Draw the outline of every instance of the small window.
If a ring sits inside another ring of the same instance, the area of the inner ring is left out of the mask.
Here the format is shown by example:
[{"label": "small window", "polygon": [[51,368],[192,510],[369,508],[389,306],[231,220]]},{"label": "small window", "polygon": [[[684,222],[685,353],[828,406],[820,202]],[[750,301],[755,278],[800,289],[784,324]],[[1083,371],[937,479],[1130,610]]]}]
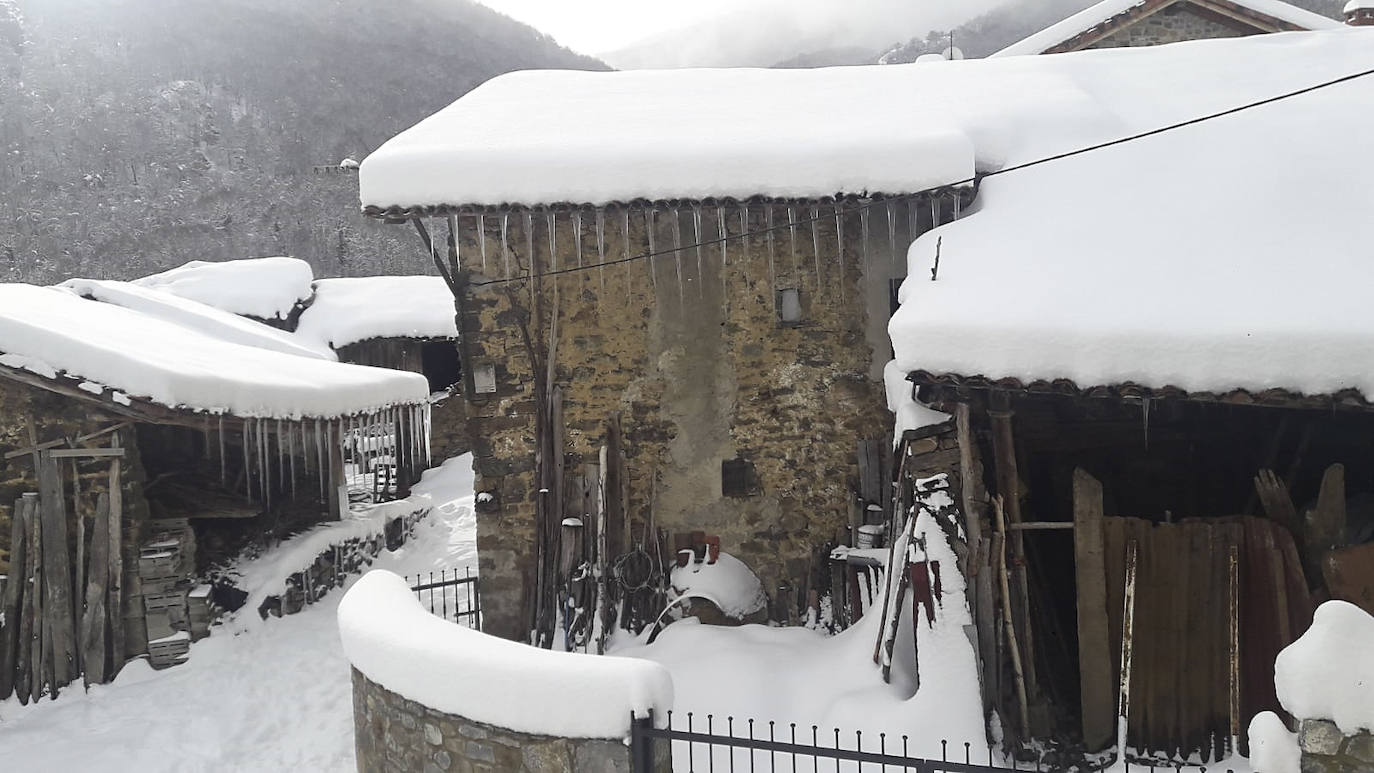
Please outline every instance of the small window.
[{"label": "small window", "polygon": [[800,290],[796,288],[785,288],[777,291],[776,298],[776,305],[779,321],[783,326],[794,326],[800,324],[803,318],[802,304]]},{"label": "small window", "polygon": [[473,370],[473,383],[475,394],[494,394],[497,390],[497,383],[494,365],[490,364],[477,364]]},{"label": "small window", "polygon": [[722,461],[722,492],[725,497],[742,498],[758,495],[762,493],[754,466],[748,460],[740,459]]}]

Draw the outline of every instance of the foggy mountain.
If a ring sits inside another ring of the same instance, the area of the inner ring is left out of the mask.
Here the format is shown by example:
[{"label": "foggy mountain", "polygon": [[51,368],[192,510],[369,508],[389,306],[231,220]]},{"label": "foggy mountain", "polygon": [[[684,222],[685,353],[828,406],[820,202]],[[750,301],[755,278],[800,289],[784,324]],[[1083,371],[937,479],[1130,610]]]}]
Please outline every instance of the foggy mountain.
[{"label": "foggy mountain", "polygon": [[0,281],[53,281],[73,275],[120,278],[156,271],[188,260],[288,254],[310,260],[319,275],[424,271],[412,230],[365,220],[358,212],[356,174],[316,174],[311,168],[363,157],[387,139],[498,73],[536,67],[606,69],[600,62],[567,51],[539,32],[466,0],[39,0],[22,4],[0,0]]},{"label": "foggy mountain", "polygon": [[599,55],[603,60],[620,69],[696,66],[722,67],[735,66],[765,67],[814,55],[826,63],[835,63],[835,52],[876,51],[869,61],[898,42],[925,35],[931,29],[947,29],[1010,0],[852,0],[842,3],[831,0],[757,0],[712,20],[652,36],[633,45]]}]

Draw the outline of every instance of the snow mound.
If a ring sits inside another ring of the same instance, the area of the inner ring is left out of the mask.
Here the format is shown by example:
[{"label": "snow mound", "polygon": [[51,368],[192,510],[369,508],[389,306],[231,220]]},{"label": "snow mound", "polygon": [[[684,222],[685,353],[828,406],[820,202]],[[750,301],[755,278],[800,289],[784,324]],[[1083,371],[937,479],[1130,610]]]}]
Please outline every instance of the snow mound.
[{"label": "snow mound", "polygon": [[680,596],[699,596],[712,602],[728,617],[738,620],[742,620],[766,606],[767,598],[760,580],[744,562],[726,552],[720,552],[715,563],[690,563],[685,567],[674,567],[671,572],[671,584]]},{"label": "snow mound", "polygon": [[430,276],[375,276],[369,277],[323,279],[314,282],[314,299],[300,317],[296,334],[301,339],[337,349],[358,342],[375,338],[457,338],[456,315],[453,295],[441,278]]},{"label": "snow mound", "polygon": [[308,347],[291,334],[227,311],[170,293],[126,282],[78,279],[73,279],[59,285],[82,296],[123,307],[227,341],[309,358],[336,360],[336,355],[327,347]]},{"label": "snow mound", "polygon": [[1259,773],[1300,773],[1301,752],[1297,740],[1297,734],[1290,732],[1281,719],[1273,712],[1266,711],[1258,714],[1251,721],[1248,731],[1250,753],[1249,762],[1253,769]]},{"label": "snow mound", "polygon": [[[1374,397],[1374,311],[1363,289],[1374,281],[1367,247],[1374,242],[1374,135],[1364,130],[1374,98],[1374,78],[1363,78],[1215,120],[984,180],[976,207],[968,216],[924,235],[911,246],[899,310],[888,325],[900,369],[1032,381],[1068,378],[1082,388],[1123,383],[1217,392],[1279,388],[1318,396],[1352,388]],[[1060,63],[1102,104],[1115,104],[1130,127],[1150,128],[1374,68],[1369,36],[1354,28],[1144,48],[995,60]],[[929,279],[937,249],[942,257],[937,281]]]},{"label": "snow mound", "polygon": [[906,372],[901,369],[895,361],[889,361],[884,370],[884,380],[888,409],[895,414],[894,446],[898,443],[905,431],[943,424],[952,420],[952,415],[928,407],[922,404],[913,397],[913,385],[906,380]]},{"label": "snow mound", "polygon": [[427,403],[427,380],[419,374],[324,361],[232,342],[128,308],[82,298],[69,289],[3,283],[0,287],[0,364],[51,378],[61,373],[90,382],[88,392],[103,388],[148,400],[167,407],[250,418],[328,418],[370,412],[394,405]]},{"label": "snow mound", "polygon": [[354,667],[381,686],[435,710],[519,732],[560,737],[622,739],[629,734],[631,716],[665,717],[672,704],[673,684],[666,668],[646,661],[543,650],[494,637],[439,619],[423,607],[403,579],[389,571],[370,571],[353,586],[339,604],[338,623],[345,653]]},{"label": "snow mound", "polygon": [[144,287],[161,290],[232,313],[264,319],[287,318],[297,303],[310,298],[313,272],[309,264],[303,260],[287,257],[266,257],[221,262],[191,261],[177,268],[138,279],[134,283]]},{"label": "snow mound", "polygon": [[[1146,0],[1104,0],[990,55],[996,57],[1027,55],[1037,55],[1131,9],[1144,4]],[[1339,27],[1340,23],[1334,20],[1278,0],[1232,0],[1234,4],[1280,21],[1308,30],[1319,30]]]},{"label": "snow mound", "polygon": [[1332,600],[1324,603],[1316,610],[1311,627],[1299,639],[1280,652],[1275,663],[1275,680],[1278,698],[1285,709],[1296,717],[1304,719],[1326,719],[1332,721],[1347,735],[1362,730],[1374,730],[1374,650],[1369,646],[1374,640],[1374,618],[1357,606],[1344,601]]}]

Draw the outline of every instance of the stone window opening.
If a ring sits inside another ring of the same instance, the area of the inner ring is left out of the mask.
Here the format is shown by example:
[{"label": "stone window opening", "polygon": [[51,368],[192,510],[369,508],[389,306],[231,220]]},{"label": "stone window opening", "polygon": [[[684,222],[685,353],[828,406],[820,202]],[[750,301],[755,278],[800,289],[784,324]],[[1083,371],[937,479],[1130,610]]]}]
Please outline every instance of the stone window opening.
[{"label": "stone window opening", "polygon": [[780,325],[785,326],[799,326],[804,320],[804,316],[800,288],[783,288],[776,291],[776,308]]}]

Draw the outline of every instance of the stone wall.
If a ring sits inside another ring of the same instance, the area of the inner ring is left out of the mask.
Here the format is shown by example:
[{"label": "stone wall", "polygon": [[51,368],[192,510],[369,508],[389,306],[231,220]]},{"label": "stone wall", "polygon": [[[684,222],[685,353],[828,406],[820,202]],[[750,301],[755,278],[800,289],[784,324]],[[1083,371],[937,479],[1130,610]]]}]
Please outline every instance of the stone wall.
[{"label": "stone wall", "polygon": [[1302,773],[1363,773],[1374,769],[1374,735],[1366,730],[1347,736],[1332,722],[1325,720],[1301,720],[1299,730],[1299,743],[1302,754],[1301,767]]},{"label": "stone wall", "polygon": [[[880,374],[891,353],[885,334],[891,282],[906,272],[903,248],[934,219],[928,203],[893,207],[894,238],[888,238],[887,209],[874,207],[865,246],[863,218],[850,212],[838,226],[833,205],[819,208],[817,223],[729,242],[723,258],[719,245],[545,279],[537,292],[525,282],[473,287],[466,296],[463,328],[478,383],[484,368],[494,377],[495,391],[469,395],[469,422],[479,491],[491,497],[478,505],[478,544],[484,596],[485,631],[522,639],[529,628],[526,605],[534,575],[535,415],[532,362],[526,341],[540,352],[547,348],[552,314],[559,317],[555,383],[564,390],[567,468],[572,475],[596,460],[610,417],[619,415],[625,440],[631,519],[642,522],[652,506],[656,526],[671,532],[702,530],[720,536],[723,549],[750,564],[772,596],[781,586],[801,587],[816,549],[842,534],[852,515],[859,440],[891,433]],[[491,258],[497,278],[522,273],[532,255],[538,272],[599,261],[595,212],[579,215],[558,213],[551,240],[548,212],[508,217],[508,259]],[[720,218],[716,207],[674,209],[633,208],[607,211],[603,253],[610,260],[718,237]],[[788,221],[787,206],[757,204],[724,206],[727,233],[734,236]],[[760,484],[752,495],[726,496],[722,488],[722,462],[747,460]],[[798,290],[803,318],[794,325],[779,320],[778,292]],[[503,257],[502,240],[488,216],[487,255]],[[462,234],[461,254],[476,254],[476,232],[468,223]],[[797,206],[796,218],[810,218],[810,206]]]},{"label": "stone wall", "polygon": [[[384,689],[354,668],[352,672],[357,766],[359,773],[402,771],[410,773],[483,773],[490,770],[505,773],[631,773],[630,747],[621,739],[570,739],[524,734],[439,712]],[[655,770],[670,771],[668,743],[657,743]]]},{"label": "stone wall", "polygon": [[431,404],[431,426],[430,439],[432,464],[437,466],[445,460],[467,453],[471,450],[467,432],[467,406],[460,393],[455,394]]},{"label": "stone wall", "polygon": [[[33,416],[35,433],[40,442],[61,438],[72,438],[95,432],[126,420],[88,403],[0,378],[0,574],[8,573],[13,508],[15,501],[25,492],[38,492],[38,481],[31,455],[4,461],[4,453],[30,446],[28,420]],[[119,431],[122,446],[126,449],[122,464],[124,607],[127,657],[146,652],[143,604],[138,573],[140,547],[148,534],[151,518],[143,492],[144,474],[133,429],[128,427]],[[109,460],[88,459],[78,461],[83,512],[90,516],[94,514],[99,495],[108,491]],[[68,512],[68,534],[74,545],[76,530],[74,512]],[[104,435],[92,444],[109,446],[111,435]]]},{"label": "stone wall", "polygon": [[1090,49],[1150,46],[1193,40],[1236,37],[1257,33],[1258,30],[1242,28],[1238,22],[1226,24],[1190,10],[1184,2],[1166,8],[1128,26],[1084,48]]}]

